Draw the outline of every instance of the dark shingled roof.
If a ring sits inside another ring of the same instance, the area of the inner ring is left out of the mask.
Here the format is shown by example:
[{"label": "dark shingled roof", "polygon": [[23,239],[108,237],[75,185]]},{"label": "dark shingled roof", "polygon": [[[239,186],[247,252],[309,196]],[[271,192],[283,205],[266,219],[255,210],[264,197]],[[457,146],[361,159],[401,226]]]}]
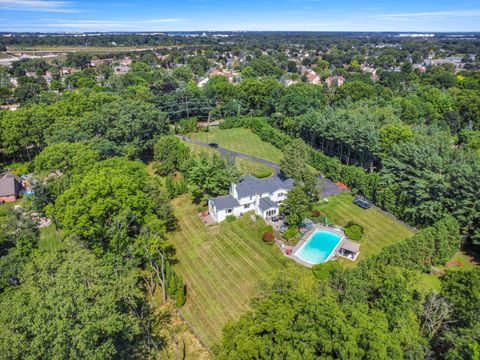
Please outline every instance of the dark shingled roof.
[{"label": "dark shingled roof", "polygon": [[6,172],[0,173],[0,179],[4,179],[13,178],[18,182],[21,184],[23,181],[24,180],[20,177],[8,171],[4,171]]},{"label": "dark shingled roof", "polygon": [[360,246],[360,244],[352,241],[348,239],[344,239],[344,240],[341,245],[341,249],[342,248],[348,251],[355,253],[359,252]]},{"label": "dark shingled roof", "polygon": [[1,174],[0,181],[0,196],[7,196],[18,195],[22,187],[22,179],[19,177],[9,172],[8,172]]},{"label": "dark shingled roof", "polygon": [[219,196],[214,198],[210,198],[209,201],[212,202],[215,207],[217,211],[220,210],[232,208],[239,206],[240,206],[239,202],[232,196],[231,195],[227,195],[225,196]]},{"label": "dark shingled roof", "polygon": [[265,211],[272,208],[278,208],[278,205],[273,201],[269,198],[267,197],[265,198],[261,198],[259,201],[259,208],[263,211]]},{"label": "dark shingled roof", "polygon": [[236,190],[238,194],[239,198],[251,196],[258,194],[269,193],[271,194],[276,191],[282,189],[289,190],[293,187],[294,179],[287,179],[283,181],[277,177],[272,177],[264,179],[259,179],[253,176],[245,176],[239,179],[241,180],[236,184]]}]

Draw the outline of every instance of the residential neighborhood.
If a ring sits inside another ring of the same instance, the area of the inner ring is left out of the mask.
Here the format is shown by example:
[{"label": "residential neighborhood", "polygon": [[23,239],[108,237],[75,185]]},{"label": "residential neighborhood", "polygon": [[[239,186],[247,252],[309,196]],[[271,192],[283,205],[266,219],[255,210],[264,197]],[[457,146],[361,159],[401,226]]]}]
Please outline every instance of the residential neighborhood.
[{"label": "residential neighborhood", "polygon": [[0,236],[0,359],[163,359],[202,360],[317,359],[374,360],[406,359],[447,360],[478,359],[480,291],[480,53],[479,13],[473,2],[448,3],[329,3],[313,1],[214,3],[210,0],[165,3],[120,1],[86,2],[41,0],[0,2]]}]

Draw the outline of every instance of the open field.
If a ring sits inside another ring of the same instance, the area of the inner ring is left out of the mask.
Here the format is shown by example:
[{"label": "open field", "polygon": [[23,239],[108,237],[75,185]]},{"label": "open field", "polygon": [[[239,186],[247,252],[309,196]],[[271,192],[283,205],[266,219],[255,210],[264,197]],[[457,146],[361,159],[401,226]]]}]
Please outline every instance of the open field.
[{"label": "open field", "polygon": [[[43,45],[30,46],[10,45],[6,47],[8,52],[14,53],[19,52],[25,53],[34,52],[87,52],[120,52],[143,51],[155,49],[170,48],[179,48],[191,45],[156,45],[134,46],[79,46]],[[210,46],[206,44],[204,45],[195,45],[200,47]]]},{"label": "open field", "polygon": [[364,228],[364,236],[361,242],[360,255],[356,262],[364,258],[377,254],[384,247],[393,244],[413,235],[414,232],[398,221],[387,215],[377,208],[363,209],[352,203],[354,197],[349,193],[343,193],[338,195],[330,197],[328,202],[320,204],[318,207],[327,217],[330,222],[339,225],[344,226],[350,221],[357,223]]},{"label": "open field", "polygon": [[213,142],[217,143],[221,146],[228,149],[250,155],[277,163],[284,157],[281,151],[272,145],[261,140],[259,136],[255,134],[249,129],[238,128],[222,130],[217,127],[213,127],[207,132],[200,132],[188,135],[192,138],[209,143]]},{"label": "open field", "polygon": [[220,340],[221,330],[227,321],[235,319],[249,307],[248,303],[258,281],[273,275],[278,270],[284,268],[287,263],[294,263],[281,255],[280,251],[276,246],[264,243],[261,238],[265,225],[261,219],[253,223],[248,216],[231,222],[226,221],[220,225],[208,228],[202,223],[197,214],[197,208],[187,195],[174,199],[173,204],[176,215],[180,222],[180,230],[170,234],[169,238],[177,250],[177,257],[179,261],[175,266],[176,270],[182,275],[187,285],[187,302],[181,310],[196,332],[209,346]]}]

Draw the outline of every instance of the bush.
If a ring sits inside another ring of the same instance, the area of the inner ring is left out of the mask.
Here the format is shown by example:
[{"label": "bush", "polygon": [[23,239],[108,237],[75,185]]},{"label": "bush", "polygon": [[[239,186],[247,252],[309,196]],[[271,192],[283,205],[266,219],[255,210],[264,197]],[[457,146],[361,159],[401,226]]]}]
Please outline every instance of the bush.
[{"label": "bush", "polygon": [[362,226],[353,222],[349,221],[345,227],[345,232],[346,236],[352,240],[360,241],[363,237],[363,234],[364,230]]},{"label": "bush", "polygon": [[177,132],[181,134],[186,135],[190,133],[193,133],[198,131],[198,122],[196,117],[192,117],[192,118],[181,119],[178,123],[177,127],[176,128]]},{"label": "bush", "polygon": [[8,170],[18,176],[28,173],[32,171],[32,163],[28,162],[20,163],[21,162],[17,162],[7,165],[6,167]]},{"label": "bush", "polygon": [[317,209],[313,209],[311,214],[311,218],[317,221],[325,222],[326,216],[326,215],[319,210]]},{"label": "bush", "polygon": [[318,280],[324,281],[329,279],[331,271],[335,269],[337,269],[341,268],[341,266],[338,262],[330,261],[325,263],[315,265],[311,268],[314,275]]},{"label": "bush", "polygon": [[267,170],[261,170],[255,171],[251,174],[254,176],[258,178],[259,179],[267,178],[271,176],[272,174],[272,170],[268,169],[269,170],[265,169]]},{"label": "bush", "polygon": [[272,231],[265,231],[262,236],[262,240],[265,242],[273,242],[275,239],[275,237]]},{"label": "bush", "polygon": [[227,216],[226,216],[225,220],[230,223],[236,221],[237,218],[233,215],[229,215]]},{"label": "bush", "polygon": [[283,236],[285,239],[286,240],[290,240],[295,238],[299,236],[299,233],[297,228],[295,227],[290,227],[284,232]]},{"label": "bush", "polygon": [[167,285],[166,283],[167,293],[170,299],[171,299],[175,302],[177,306],[183,306],[186,301],[186,287],[184,283],[182,278],[175,272],[172,265],[168,261],[166,264]]}]

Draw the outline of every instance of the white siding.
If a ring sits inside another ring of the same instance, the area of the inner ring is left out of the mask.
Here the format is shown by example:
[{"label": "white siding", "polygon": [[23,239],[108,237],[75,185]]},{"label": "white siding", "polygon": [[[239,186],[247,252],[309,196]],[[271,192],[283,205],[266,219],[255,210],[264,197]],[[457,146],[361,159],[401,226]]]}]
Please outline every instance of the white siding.
[{"label": "white siding", "polygon": [[[278,215],[278,209],[272,208],[265,211],[261,211],[258,206],[260,198],[264,198],[268,197],[276,203],[282,203],[287,197],[288,190],[284,189],[280,189],[274,192],[273,194],[267,193],[258,194],[250,196],[239,198],[236,188],[236,184],[232,184],[230,188],[230,195],[237,199],[240,205],[231,209],[222,209],[217,211],[211,202],[209,202],[209,213],[216,222],[223,222],[227,216],[232,215],[238,217],[250,211],[254,211],[258,215],[265,219],[267,218],[267,212],[271,216]],[[275,210],[273,215],[271,212]]]},{"label": "white siding", "polygon": [[270,217],[278,215],[278,209],[276,208],[270,208],[272,209],[268,209],[262,212],[259,208],[259,214],[263,219],[267,219],[267,217]]},{"label": "white siding", "polygon": [[283,202],[286,198],[286,196],[288,192],[288,190],[280,189],[276,191],[269,197],[275,202]]}]

